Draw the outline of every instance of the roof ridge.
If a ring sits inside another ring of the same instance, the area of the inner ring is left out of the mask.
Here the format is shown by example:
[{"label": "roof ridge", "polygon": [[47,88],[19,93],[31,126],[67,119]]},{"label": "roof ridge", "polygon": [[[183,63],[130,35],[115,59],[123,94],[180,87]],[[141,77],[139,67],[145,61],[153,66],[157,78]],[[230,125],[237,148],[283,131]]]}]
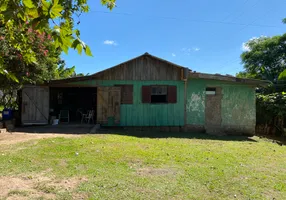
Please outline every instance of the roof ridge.
[{"label": "roof ridge", "polygon": [[144,56],[148,56],[150,57],[161,61],[179,68],[186,68],[186,67],[176,64],[161,58],[153,55],[147,52],[145,52],[145,53],[141,55],[130,59],[124,62],[120,63],[116,65],[105,69],[90,75],[90,76],[94,76],[98,75],[98,74],[110,69],[117,67],[124,64],[132,61],[142,57]]}]

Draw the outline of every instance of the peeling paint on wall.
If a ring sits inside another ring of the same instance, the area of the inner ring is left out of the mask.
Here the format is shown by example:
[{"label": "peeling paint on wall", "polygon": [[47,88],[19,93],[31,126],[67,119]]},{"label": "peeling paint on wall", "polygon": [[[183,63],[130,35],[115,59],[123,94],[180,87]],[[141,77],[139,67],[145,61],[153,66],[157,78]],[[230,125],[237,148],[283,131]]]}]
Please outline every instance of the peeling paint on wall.
[{"label": "peeling paint on wall", "polygon": [[205,119],[205,89],[203,85],[201,84],[193,84],[189,82],[188,84],[187,97],[187,103],[186,107],[187,115],[187,124],[194,125],[204,125]]},{"label": "peeling paint on wall", "polygon": [[222,88],[221,115],[222,119],[221,126],[226,129],[239,131],[240,130],[250,133],[255,128],[256,118],[255,93],[254,88],[246,85],[228,83],[228,82],[208,80],[198,79],[193,79],[188,81],[187,97],[187,103],[186,107],[187,115],[187,125],[200,125],[205,126],[205,88],[211,86],[218,87]]},{"label": "peeling paint on wall", "polygon": [[255,95],[254,90],[255,89],[244,86],[225,86],[224,89],[224,97],[222,100],[222,113],[223,119],[222,124],[225,126],[234,126],[232,125],[241,126],[251,126],[256,123],[256,118]]},{"label": "peeling paint on wall", "polygon": [[200,125],[202,121],[204,121],[205,100],[205,93],[203,92],[199,93],[194,93],[190,95],[188,95],[187,99],[187,103],[186,107],[187,113],[191,113],[193,121],[192,120],[191,124],[196,125]]},{"label": "peeling paint on wall", "polygon": [[195,93],[193,94],[187,98],[187,102],[186,109],[187,107],[187,112],[199,112],[203,106],[204,109],[205,103],[204,98],[204,94],[200,93],[196,94]]}]

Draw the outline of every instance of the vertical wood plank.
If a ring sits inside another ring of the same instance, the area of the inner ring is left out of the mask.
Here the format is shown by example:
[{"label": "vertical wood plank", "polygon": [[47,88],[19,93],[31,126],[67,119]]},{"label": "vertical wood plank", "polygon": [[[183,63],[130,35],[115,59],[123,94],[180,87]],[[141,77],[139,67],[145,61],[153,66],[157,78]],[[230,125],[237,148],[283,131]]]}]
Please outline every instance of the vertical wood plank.
[{"label": "vertical wood plank", "polygon": [[176,67],[170,64],[164,62],[160,60],[155,59],[149,56],[143,55],[145,56],[140,57],[136,59],[105,71],[97,76],[96,79],[107,80],[142,80],[140,81],[147,80],[181,80],[181,68]]},{"label": "vertical wood plank", "polygon": [[49,114],[49,88],[47,87],[33,86],[27,86],[22,88],[22,111],[21,115],[23,124],[48,124]]}]

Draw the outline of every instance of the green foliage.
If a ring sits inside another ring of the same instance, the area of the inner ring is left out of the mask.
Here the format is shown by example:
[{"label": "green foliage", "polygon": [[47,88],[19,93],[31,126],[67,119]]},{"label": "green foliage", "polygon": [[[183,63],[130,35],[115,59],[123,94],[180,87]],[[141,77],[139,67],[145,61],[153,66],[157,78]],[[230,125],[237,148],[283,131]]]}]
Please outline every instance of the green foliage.
[{"label": "green foliage", "polygon": [[[39,62],[39,58],[36,54],[33,43],[27,30],[32,29],[36,31],[40,34],[47,33],[49,32],[54,48],[58,49],[67,53],[70,48],[74,48],[81,54],[82,50],[84,50],[85,54],[92,57],[91,49],[80,39],[80,32],[75,26],[81,22],[77,21],[81,14],[89,11],[89,7],[86,0],[9,0],[0,0],[0,28],[4,28],[6,32],[5,33],[4,38],[8,46],[14,48],[20,55],[21,53],[23,63],[28,64],[35,64]],[[3,55],[0,53],[0,74],[7,74],[12,80],[14,75],[8,75],[11,73],[9,68],[3,64]],[[102,4],[111,10],[115,5],[115,0],[101,0]]]},{"label": "green foliage", "polygon": [[[22,87],[22,85],[27,84],[43,83],[43,82],[48,80],[55,79],[66,78],[74,76],[75,72],[75,67],[69,68],[65,68],[65,64],[60,58],[61,50],[55,47],[51,37],[52,30],[46,29],[46,32],[39,32],[31,28],[26,29],[29,39],[29,43],[33,44],[32,48],[35,58],[38,62],[29,63],[25,62],[23,56],[19,50],[13,46],[9,46],[9,42],[3,38],[5,37],[7,31],[3,26],[0,30],[0,46],[2,47],[0,50],[0,55],[2,55],[2,66],[5,66],[5,68],[0,76],[0,90],[5,94],[0,97],[0,105],[7,107],[13,108],[17,107],[16,102],[16,91]],[[7,73],[7,69],[9,69],[10,73]]]},{"label": "green foliage", "polygon": [[1,74],[6,76],[6,78],[7,78],[14,81],[14,82],[19,83],[19,82],[15,75],[11,73],[7,73],[9,72],[5,69],[1,68],[1,65],[0,68],[0,76]]},{"label": "green foliage", "polygon": [[[83,50],[87,56],[92,56],[90,48],[80,38],[80,31],[76,28],[76,24],[81,23],[74,20],[79,19],[80,15],[89,11],[87,0],[0,0],[0,89],[4,94],[0,100],[0,105],[14,107],[16,99],[15,91],[20,88],[23,84],[32,83],[41,83],[47,80],[72,77],[84,74],[75,74],[75,67],[67,68],[61,65],[60,55],[62,51],[68,53],[69,48],[74,48],[81,54]],[[103,0],[101,3],[111,9],[115,6],[115,0]]]},{"label": "green foliage", "polygon": [[278,78],[279,81],[286,81],[286,69],[282,72],[281,72]]},{"label": "green foliage", "polygon": [[261,94],[257,94],[257,104],[262,108],[261,110],[265,111],[269,111],[274,114],[271,115],[274,116],[282,116],[286,115],[286,93],[284,92],[280,93],[274,93],[266,95]]},{"label": "green foliage", "polygon": [[285,18],[281,21],[284,21],[282,22],[286,24],[286,18]]},{"label": "green foliage", "polygon": [[247,42],[246,45],[250,50],[242,53],[241,58],[244,65],[245,70],[244,74],[251,74],[251,77],[259,79],[270,80],[268,81],[276,82],[280,73],[286,68],[286,34],[272,37],[262,37],[253,39]]},{"label": "green foliage", "polygon": [[57,70],[57,74],[56,79],[67,78],[68,78],[72,77],[75,72],[75,66],[74,66],[70,68],[64,68],[64,65],[60,65],[62,66],[59,66]]},{"label": "green foliage", "polygon": [[61,79],[70,78],[74,77],[85,76],[83,73],[79,73],[77,74],[75,70],[76,68],[75,66],[68,68],[66,68],[66,65],[64,60],[60,60],[58,63],[59,67],[55,70],[53,75],[54,75],[52,79]]},{"label": "green foliage", "polygon": [[251,74],[247,72],[243,71],[244,72],[240,72],[236,74],[236,77],[239,78],[251,78],[249,79],[253,78],[254,79],[256,77],[255,74]]},{"label": "green foliage", "polygon": [[[245,44],[247,47],[247,51],[243,52],[241,56],[242,62],[244,66],[245,71],[238,73],[236,77],[262,79],[271,81],[273,83],[268,86],[264,88],[259,88],[257,91],[257,110],[256,108],[257,116],[257,124],[262,124],[266,127],[272,127],[280,135],[283,133],[285,117],[286,117],[286,94],[281,91],[286,91],[286,84],[284,83],[286,79],[286,34],[270,37],[264,37],[256,38],[252,39]],[[267,128],[266,133],[270,132]]]},{"label": "green foliage", "polygon": [[[42,33],[35,30],[31,28],[26,29],[26,34],[28,37],[27,44],[32,46],[31,48],[33,56],[29,56],[28,54],[22,54],[20,50],[16,47],[10,45],[9,41],[5,39],[9,31],[3,26],[0,30],[0,37],[2,37],[2,41],[0,38],[0,44],[2,48],[0,49],[0,53],[2,60],[2,65],[5,69],[5,70],[10,72],[9,75],[11,78],[11,74],[14,74],[14,79],[16,78],[19,84],[27,83],[31,83],[42,82],[48,80],[52,78],[51,72],[57,67],[57,62],[59,58],[60,54],[60,50],[56,49],[53,43],[50,33],[47,31]],[[0,75],[1,79],[0,81],[1,85],[6,83],[5,77]],[[32,62],[26,62],[27,59],[31,59]]]},{"label": "green foliage", "polygon": [[278,128],[277,135],[281,135],[283,133],[284,125],[284,121],[286,117],[286,92],[281,92],[283,93],[273,93],[265,95],[263,94],[257,94],[256,98],[257,112],[257,124],[263,124],[277,128]]}]

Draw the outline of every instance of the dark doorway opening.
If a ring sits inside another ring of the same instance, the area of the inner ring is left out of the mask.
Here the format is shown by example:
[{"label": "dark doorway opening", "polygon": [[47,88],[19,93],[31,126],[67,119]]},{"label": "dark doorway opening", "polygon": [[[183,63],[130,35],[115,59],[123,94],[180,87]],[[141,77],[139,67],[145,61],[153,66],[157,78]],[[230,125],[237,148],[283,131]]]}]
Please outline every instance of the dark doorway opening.
[{"label": "dark doorway opening", "polygon": [[92,88],[75,88],[71,87],[67,88],[61,88],[58,87],[54,88],[50,88],[50,116],[54,116],[58,118],[61,110],[68,110],[69,112],[69,121],[72,122],[81,122],[82,113],[86,113],[90,110],[94,110],[94,121],[96,121],[96,117],[97,99],[97,89],[96,87]]}]

